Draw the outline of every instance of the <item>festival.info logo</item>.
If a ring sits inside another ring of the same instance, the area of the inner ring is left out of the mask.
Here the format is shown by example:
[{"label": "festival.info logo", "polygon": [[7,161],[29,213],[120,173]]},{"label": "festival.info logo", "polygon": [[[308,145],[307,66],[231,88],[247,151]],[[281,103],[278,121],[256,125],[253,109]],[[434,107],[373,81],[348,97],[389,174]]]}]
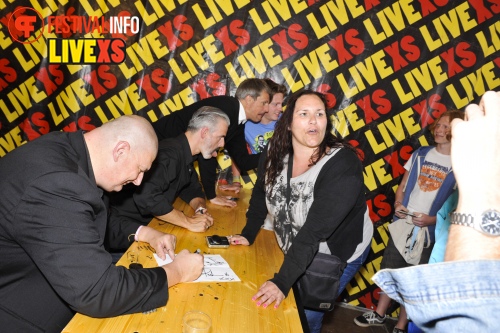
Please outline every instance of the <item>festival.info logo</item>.
[{"label": "festival.info logo", "polygon": [[[91,33],[108,34],[124,34],[130,32],[136,35],[139,31],[139,18],[135,16],[112,16],[107,19],[103,16],[99,17],[95,16],[48,16],[46,22],[39,12],[29,7],[22,7],[15,10],[11,16],[8,23],[9,33],[14,40],[23,44],[30,44],[39,40],[45,31],[54,36],[58,35],[83,36]],[[47,59],[49,63],[70,64],[119,64],[125,60],[126,52],[126,44],[124,40],[119,38],[71,38],[47,38],[48,50]]]}]

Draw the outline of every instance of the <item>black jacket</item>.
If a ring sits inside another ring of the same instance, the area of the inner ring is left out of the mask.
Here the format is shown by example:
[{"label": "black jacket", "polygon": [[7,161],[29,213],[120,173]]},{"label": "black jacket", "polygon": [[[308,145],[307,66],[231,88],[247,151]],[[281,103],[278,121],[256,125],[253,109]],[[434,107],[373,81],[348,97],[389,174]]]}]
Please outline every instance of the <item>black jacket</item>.
[{"label": "black jacket", "polygon": [[[160,119],[156,122],[153,125],[159,140],[175,137],[186,131],[189,122],[195,112],[200,108],[204,106],[210,106],[219,108],[229,116],[230,123],[225,140],[225,147],[234,162],[242,172],[257,168],[260,154],[249,154],[247,148],[244,133],[244,124],[238,124],[238,120],[240,104],[237,98],[228,96],[214,96],[199,101]],[[216,178],[217,160],[213,158],[206,160],[202,157],[198,157],[198,162],[201,180],[203,186],[208,199],[212,199],[216,196],[215,187]]]},{"label": "black jacket", "polygon": [[168,287],[164,268],[133,270],[113,265],[111,256],[103,247],[106,225],[107,213],[102,197],[102,191],[97,187],[82,132],[70,133],[52,132],[16,149],[0,160],[0,329],[5,332],[60,332],[73,316],[75,311],[94,317],[108,317],[127,313],[140,312],[165,305],[168,298]]},{"label": "black jacket", "polygon": [[158,154],[150,170],[146,172],[140,186],[129,184],[120,192],[107,193],[110,198],[110,214],[108,228],[108,238],[113,241],[114,247],[110,250],[119,250],[128,248],[133,239],[129,240],[128,235],[135,233],[140,225],[147,225],[154,217],[170,213],[173,209],[173,204],[178,196],[188,204],[194,198],[204,198],[205,196],[198,179],[198,176],[193,166],[193,158],[189,143],[184,133],[175,138],[160,140]]}]

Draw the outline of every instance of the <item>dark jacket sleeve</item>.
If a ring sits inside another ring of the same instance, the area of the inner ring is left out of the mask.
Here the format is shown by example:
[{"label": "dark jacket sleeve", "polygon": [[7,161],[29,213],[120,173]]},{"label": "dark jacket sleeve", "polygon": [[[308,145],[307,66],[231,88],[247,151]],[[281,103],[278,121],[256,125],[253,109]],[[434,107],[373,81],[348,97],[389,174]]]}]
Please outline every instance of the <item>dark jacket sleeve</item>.
[{"label": "dark jacket sleeve", "polygon": [[216,197],[216,191],[215,184],[217,176],[216,172],[218,164],[216,158],[204,159],[200,154],[198,157],[198,163],[201,181],[205,193],[208,200],[212,199]]},{"label": "dark jacket sleeve", "polygon": [[189,204],[192,199],[197,198],[205,198],[205,194],[199,181],[197,172],[193,169],[190,180],[190,183],[184,188],[180,191],[179,196],[182,200]]},{"label": "dark jacket sleeve", "polygon": [[143,215],[161,216],[170,213],[173,209],[173,203],[177,194],[175,185],[179,172],[179,163],[173,159],[175,157],[167,158],[161,155],[161,160],[157,160],[153,165],[150,171],[145,174],[143,182],[135,191],[133,197],[138,210]]},{"label": "dark jacket sleeve", "polygon": [[[236,131],[225,144],[225,146],[233,162],[238,166],[241,171],[246,171],[251,170],[257,167],[259,162],[260,154],[249,154],[244,136],[244,125],[239,125],[236,130]],[[218,164],[216,158],[205,159],[200,156],[198,158],[198,162],[201,180],[207,199],[212,199],[216,196],[215,183],[217,179],[216,172]]]},{"label": "dark jacket sleeve", "polygon": [[238,126],[234,135],[231,139],[226,142],[225,147],[229,154],[232,160],[238,167],[242,171],[248,171],[257,168],[259,162],[260,154],[250,154],[248,151],[247,145],[244,134],[244,125],[238,125]]},{"label": "dark jacket sleeve", "polygon": [[144,224],[137,221],[127,216],[120,215],[120,212],[111,207],[108,222],[106,236],[106,245],[110,251],[125,251],[134,241],[134,235],[137,231],[140,226]]},{"label": "dark jacket sleeve", "polygon": [[[286,296],[292,286],[305,271],[319,248],[319,243],[331,237],[333,233],[342,233],[343,230],[347,230],[343,224],[348,223],[347,217],[353,209],[359,210],[359,215],[363,216],[366,209],[366,204],[363,198],[363,179],[361,169],[361,163],[355,154],[347,149],[342,149],[325,164],[319,174],[314,187],[314,200],[307,215],[306,221],[295,237],[291,246],[285,256],[284,261],[279,271],[272,280]],[[354,247],[362,240],[362,225],[362,223],[355,239],[347,232],[336,236],[340,239],[351,239]],[[346,261],[352,253],[339,255],[341,260]]]},{"label": "dark jacket sleeve", "polygon": [[72,172],[58,172],[42,176],[32,183],[20,202],[16,217],[17,240],[26,251],[55,292],[74,310],[93,317],[109,317],[123,314],[143,311],[165,305],[168,298],[168,286],[165,272],[163,268],[131,270],[112,264],[111,256],[103,247],[104,234],[107,214],[98,189],[84,177],[77,176]]},{"label": "dark jacket sleeve", "polygon": [[251,245],[253,244],[258,233],[264,222],[267,215],[267,209],[264,185],[265,173],[265,161],[267,154],[267,146],[260,157],[258,168],[257,179],[255,183],[249,205],[249,208],[246,215],[248,221],[240,234],[247,239]]}]

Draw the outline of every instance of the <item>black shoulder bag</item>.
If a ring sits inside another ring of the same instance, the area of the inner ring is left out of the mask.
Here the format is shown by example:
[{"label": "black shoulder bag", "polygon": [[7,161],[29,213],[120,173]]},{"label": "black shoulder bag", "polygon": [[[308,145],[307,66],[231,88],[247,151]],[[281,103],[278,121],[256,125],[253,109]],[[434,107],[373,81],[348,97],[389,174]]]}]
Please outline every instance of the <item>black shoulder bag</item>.
[{"label": "black shoulder bag", "polygon": [[[297,286],[302,304],[306,308],[319,311],[330,311],[334,309],[334,304],[336,300],[340,282],[340,278],[346,265],[341,259],[334,255],[317,252],[309,266],[306,269],[305,273],[301,276],[297,282]],[[288,162],[286,199],[288,205],[290,200],[291,192],[290,180],[292,175],[293,165],[293,155],[290,153]]]}]

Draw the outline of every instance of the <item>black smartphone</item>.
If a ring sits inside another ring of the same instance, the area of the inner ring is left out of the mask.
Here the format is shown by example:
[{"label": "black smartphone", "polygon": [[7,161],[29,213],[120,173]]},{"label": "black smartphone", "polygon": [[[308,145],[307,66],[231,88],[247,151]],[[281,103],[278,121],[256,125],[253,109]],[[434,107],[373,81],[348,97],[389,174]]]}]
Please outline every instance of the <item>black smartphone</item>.
[{"label": "black smartphone", "polygon": [[399,213],[400,213],[414,217],[418,217],[418,216],[410,212],[405,211],[401,210],[396,211]]},{"label": "black smartphone", "polygon": [[226,236],[213,235],[211,236],[206,236],[206,238],[207,244],[209,248],[228,248],[230,244],[229,245],[229,241]]}]

